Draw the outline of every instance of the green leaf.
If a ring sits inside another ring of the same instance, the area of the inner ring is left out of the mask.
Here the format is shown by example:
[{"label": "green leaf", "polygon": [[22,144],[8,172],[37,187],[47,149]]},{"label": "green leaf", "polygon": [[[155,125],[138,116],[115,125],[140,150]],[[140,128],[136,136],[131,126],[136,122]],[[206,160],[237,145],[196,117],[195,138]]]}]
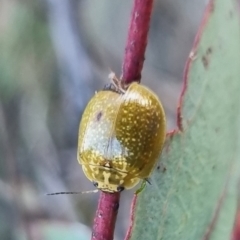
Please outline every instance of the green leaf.
[{"label": "green leaf", "polygon": [[230,238],[237,206],[237,184],[240,174],[240,146],[239,142],[240,132],[239,128],[240,92],[240,36],[239,11],[236,0],[212,0],[206,11],[203,22],[198,34],[192,51],[189,57],[186,67],[184,88],[180,102],[178,123],[180,130],[168,135],[161,158],[151,177],[152,185],[146,187],[144,191],[137,196],[133,211],[132,231],[127,238],[141,240],[154,240],[158,239],[171,240],[175,239],[182,240],[196,240],[201,239],[210,240],[225,240]]}]

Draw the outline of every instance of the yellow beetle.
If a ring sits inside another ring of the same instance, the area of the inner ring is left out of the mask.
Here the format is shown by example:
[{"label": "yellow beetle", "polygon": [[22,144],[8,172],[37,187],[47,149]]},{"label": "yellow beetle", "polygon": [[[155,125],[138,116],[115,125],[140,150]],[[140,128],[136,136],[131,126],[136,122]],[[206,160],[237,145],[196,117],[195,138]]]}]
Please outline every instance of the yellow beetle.
[{"label": "yellow beetle", "polygon": [[140,180],[148,178],[161,152],[165,138],[166,130],[166,123],[164,110],[157,96],[150,90],[144,86],[134,82],[127,86],[125,86],[113,75],[111,84],[95,94],[88,104],[83,114],[79,129],[78,150],[78,160],[81,165],[86,176],[98,189],[108,192],[117,192],[134,187]]}]

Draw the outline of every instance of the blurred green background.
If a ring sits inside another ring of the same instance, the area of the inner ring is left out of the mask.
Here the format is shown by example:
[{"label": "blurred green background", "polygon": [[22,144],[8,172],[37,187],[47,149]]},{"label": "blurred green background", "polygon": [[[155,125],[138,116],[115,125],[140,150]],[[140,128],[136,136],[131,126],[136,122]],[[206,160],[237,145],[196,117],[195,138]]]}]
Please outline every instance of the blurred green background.
[{"label": "blurred green background", "polygon": [[[76,158],[78,127],[82,112],[86,104],[95,91],[103,87],[108,81],[107,76],[111,70],[120,75],[125,43],[133,0],[0,0],[0,240],[23,240],[90,239],[91,227],[97,203],[98,194],[45,196],[46,193],[65,191],[82,191],[94,189],[91,183],[86,179]],[[175,128],[177,103],[181,89],[183,70],[202,16],[206,1],[190,0],[156,0],[143,73],[142,83],[153,89],[161,99],[166,110],[169,130]],[[134,190],[123,192],[116,230],[116,239],[123,239],[129,222],[129,211]]]}]

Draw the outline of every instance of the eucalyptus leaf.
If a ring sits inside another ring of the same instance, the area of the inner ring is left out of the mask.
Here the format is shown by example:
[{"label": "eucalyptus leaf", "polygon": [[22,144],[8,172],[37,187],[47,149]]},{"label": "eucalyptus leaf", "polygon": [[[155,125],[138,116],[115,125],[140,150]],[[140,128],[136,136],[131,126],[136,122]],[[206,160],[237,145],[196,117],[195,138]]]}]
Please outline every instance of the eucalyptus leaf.
[{"label": "eucalyptus leaf", "polygon": [[240,133],[239,127],[240,93],[240,40],[239,7],[236,0],[212,0],[208,5],[200,28],[186,66],[183,92],[179,102],[178,117],[178,125],[179,129],[168,135],[162,155],[151,177],[152,186],[147,186],[137,197],[133,211],[134,219],[132,225],[132,231],[129,235],[130,239],[167,240],[196,240],[200,239],[223,240],[230,239],[236,211],[238,191],[237,186],[240,174],[240,145],[239,141]]}]

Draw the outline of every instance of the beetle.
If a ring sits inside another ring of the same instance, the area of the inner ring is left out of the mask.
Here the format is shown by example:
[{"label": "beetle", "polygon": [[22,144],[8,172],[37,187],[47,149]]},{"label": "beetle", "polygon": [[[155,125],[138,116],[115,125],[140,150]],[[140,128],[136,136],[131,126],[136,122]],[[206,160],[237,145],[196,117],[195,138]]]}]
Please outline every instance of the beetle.
[{"label": "beetle", "polygon": [[87,105],[83,113],[79,128],[78,147],[78,160],[82,167],[84,173],[89,180],[93,182],[94,186],[103,191],[113,193],[132,188],[142,180],[147,179],[151,173],[160,154],[164,143],[166,132],[166,122],[164,110],[160,101],[156,95],[148,88],[136,82],[126,85],[113,74],[111,74],[111,83],[105,86],[105,88],[94,95]]}]

